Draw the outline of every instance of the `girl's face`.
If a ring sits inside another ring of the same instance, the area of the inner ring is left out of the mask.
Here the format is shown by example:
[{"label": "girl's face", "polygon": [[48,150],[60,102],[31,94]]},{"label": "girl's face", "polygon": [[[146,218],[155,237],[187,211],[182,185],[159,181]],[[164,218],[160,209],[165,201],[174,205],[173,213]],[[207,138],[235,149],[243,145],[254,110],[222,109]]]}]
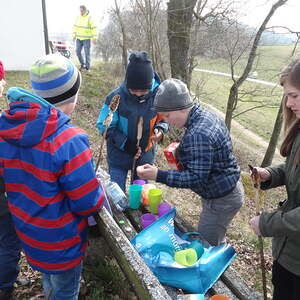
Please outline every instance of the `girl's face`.
[{"label": "girl's face", "polygon": [[286,107],[290,109],[295,115],[297,119],[300,119],[300,90],[291,85],[288,81],[284,83],[283,87],[284,91],[284,95],[286,99]]}]

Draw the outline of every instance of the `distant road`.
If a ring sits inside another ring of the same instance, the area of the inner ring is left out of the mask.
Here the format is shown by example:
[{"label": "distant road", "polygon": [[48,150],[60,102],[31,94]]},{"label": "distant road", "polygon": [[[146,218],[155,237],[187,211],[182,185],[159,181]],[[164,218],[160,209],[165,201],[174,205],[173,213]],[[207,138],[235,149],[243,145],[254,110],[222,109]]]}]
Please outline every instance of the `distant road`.
[{"label": "distant road", "polygon": [[[281,86],[277,83],[270,82],[261,80],[250,78],[249,77],[245,80],[258,83],[270,86],[276,87],[276,86],[280,87]],[[231,77],[231,74],[227,73],[220,72],[196,68],[194,71],[203,72],[218,75],[229,77]],[[236,75],[233,77],[237,78],[240,77]]]}]

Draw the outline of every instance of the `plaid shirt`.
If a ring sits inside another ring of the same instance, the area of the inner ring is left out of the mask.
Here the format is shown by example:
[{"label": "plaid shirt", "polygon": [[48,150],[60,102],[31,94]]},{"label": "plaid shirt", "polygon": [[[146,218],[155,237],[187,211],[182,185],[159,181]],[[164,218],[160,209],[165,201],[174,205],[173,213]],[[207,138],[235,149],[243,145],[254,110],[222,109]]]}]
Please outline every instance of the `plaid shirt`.
[{"label": "plaid shirt", "polygon": [[183,171],[173,170],[158,170],[156,182],[160,182],[172,187],[185,188],[189,188],[204,198],[208,199],[221,197],[230,193],[235,187],[240,176],[240,169],[232,152],[232,145],[229,133],[225,123],[214,114],[196,103],[191,110],[186,125],[186,131],[178,148],[177,156],[183,167]]}]

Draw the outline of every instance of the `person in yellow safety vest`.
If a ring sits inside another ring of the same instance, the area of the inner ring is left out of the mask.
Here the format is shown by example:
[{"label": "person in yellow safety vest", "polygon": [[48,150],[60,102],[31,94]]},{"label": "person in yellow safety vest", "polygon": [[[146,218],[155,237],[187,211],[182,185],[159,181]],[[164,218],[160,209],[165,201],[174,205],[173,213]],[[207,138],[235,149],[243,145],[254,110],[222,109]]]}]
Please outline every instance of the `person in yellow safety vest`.
[{"label": "person in yellow safety vest", "polygon": [[[91,39],[95,45],[97,36],[97,28],[87,9],[85,5],[80,5],[80,16],[77,17],[73,26],[73,37],[76,42],[76,54],[78,58],[81,65],[80,69],[90,71],[90,57]],[[82,53],[82,49],[84,47],[85,59],[83,59]]]}]

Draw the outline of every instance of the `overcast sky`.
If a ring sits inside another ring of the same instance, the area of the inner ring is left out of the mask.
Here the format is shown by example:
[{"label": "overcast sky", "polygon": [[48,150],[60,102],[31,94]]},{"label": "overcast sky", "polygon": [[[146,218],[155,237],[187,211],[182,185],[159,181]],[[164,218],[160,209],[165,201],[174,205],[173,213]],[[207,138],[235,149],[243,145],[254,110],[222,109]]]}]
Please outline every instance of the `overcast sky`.
[{"label": "overcast sky", "polygon": [[[114,0],[46,0],[48,27],[50,33],[57,32],[72,32],[72,26],[76,16],[79,14],[79,6],[83,4],[87,6],[91,14],[97,22],[99,27],[103,27],[106,23],[107,10],[114,5]],[[288,0],[287,4],[277,9],[275,14],[267,26],[285,26],[295,31],[300,31],[300,0]],[[243,22],[252,26],[259,26],[269,10],[272,3],[273,3],[277,0],[243,0],[246,4],[242,6],[248,16],[241,18]],[[129,0],[121,0],[122,5]]]}]

